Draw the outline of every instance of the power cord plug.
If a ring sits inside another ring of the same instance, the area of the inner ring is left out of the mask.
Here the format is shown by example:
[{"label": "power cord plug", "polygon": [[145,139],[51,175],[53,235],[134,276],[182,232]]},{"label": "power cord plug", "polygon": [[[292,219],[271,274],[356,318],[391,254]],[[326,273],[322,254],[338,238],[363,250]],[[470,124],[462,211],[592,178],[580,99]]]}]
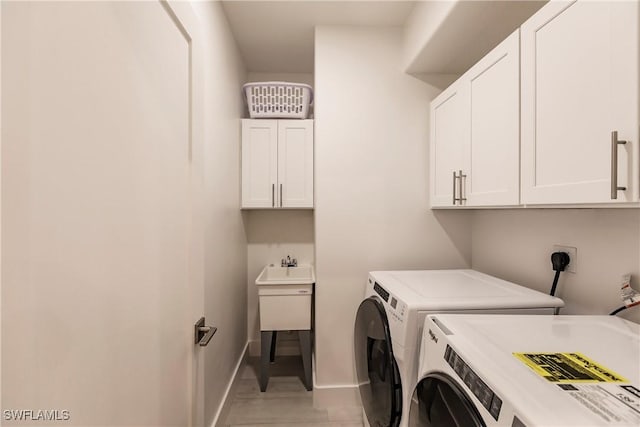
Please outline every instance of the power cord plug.
[{"label": "power cord plug", "polygon": [[567,252],[554,252],[551,256],[552,268],[556,272],[550,293],[551,297],[555,295],[556,289],[560,274],[568,266],[570,262],[570,258]]},{"label": "power cord plug", "polygon": [[551,259],[553,270],[559,272],[564,271],[567,266],[568,266],[570,262],[570,258],[568,253],[564,252],[555,252],[551,254]]}]

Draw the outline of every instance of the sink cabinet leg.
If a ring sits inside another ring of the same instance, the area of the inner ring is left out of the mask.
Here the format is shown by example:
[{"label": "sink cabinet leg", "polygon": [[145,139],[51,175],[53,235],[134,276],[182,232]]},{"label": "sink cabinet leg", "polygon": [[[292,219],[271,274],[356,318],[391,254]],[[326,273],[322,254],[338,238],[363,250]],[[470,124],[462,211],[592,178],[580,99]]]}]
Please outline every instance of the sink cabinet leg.
[{"label": "sink cabinet leg", "polygon": [[304,370],[304,376],[305,386],[308,391],[312,390],[312,362],[311,353],[312,349],[311,340],[311,330],[300,330],[299,333],[299,338],[302,358]]},{"label": "sink cabinet leg", "polygon": [[272,336],[270,341],[271,345],[270,350],[270,361],[272,364],[275,360],[276,345],[277,339],[277,331],[272,331]]},{"label": "sink cabinet leg", "polygon": [[273,335],[273,331],[261,331],[261,346],[260,381],[260,388],[261,392],[265,392],[268,385],[269,377],[270,352]]}]

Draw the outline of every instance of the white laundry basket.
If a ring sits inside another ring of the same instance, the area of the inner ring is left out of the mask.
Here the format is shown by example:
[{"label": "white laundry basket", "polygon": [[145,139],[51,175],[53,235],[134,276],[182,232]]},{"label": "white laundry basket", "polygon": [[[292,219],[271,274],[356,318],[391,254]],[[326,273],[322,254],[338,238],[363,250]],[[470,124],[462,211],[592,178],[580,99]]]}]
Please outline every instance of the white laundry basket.
[{"label": "white laundry basket", "polygon": [[252,82],[244,85],[243,89],[247,102],[249,114],[251,118],[291,118],[304,119],[308,117],[309,107],[312,101],[312,89],[309,85],[297,83],[279,82]]}]

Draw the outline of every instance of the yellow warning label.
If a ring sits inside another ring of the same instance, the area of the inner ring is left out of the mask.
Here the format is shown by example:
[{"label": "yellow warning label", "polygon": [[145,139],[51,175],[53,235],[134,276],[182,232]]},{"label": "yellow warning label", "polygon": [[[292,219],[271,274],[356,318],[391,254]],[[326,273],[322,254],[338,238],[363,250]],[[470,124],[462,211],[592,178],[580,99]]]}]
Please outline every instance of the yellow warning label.
[{"label": "yellow warning label", "polygon": [[609,383],[628,382],[625,378],[599,364],[580,353],[513,353],[514,356],[523,362],[535,372],[539,375],[551,382],[558,383],[592,383],[605,382]]}]

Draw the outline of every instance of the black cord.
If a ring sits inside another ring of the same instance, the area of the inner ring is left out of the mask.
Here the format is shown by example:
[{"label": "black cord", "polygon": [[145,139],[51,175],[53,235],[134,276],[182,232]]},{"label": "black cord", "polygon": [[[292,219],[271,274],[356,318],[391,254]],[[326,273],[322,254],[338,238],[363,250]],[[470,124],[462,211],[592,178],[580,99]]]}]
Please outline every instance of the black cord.
[{"label": "black cord", "polygon": [[570,259],[569,255],[565,252],[555,252],[551,254],[551,259],[553,270],[556,272],[550,293],[551,297],[555,295],[556,289],[558,282],[560,274],[569,265]]},{"label": "black cord", "polygon": [[555,295],[556,289],[561,271],[562,270],[557,270],[553,281],[552,287],[550,291],[550,295],[553,296]]},{"label": "black cord", "polygon": [[609,315],[615,315],[620,312],[627,309],[629,307],[625,306],[622,306],[618,308],[610,313]]}]

